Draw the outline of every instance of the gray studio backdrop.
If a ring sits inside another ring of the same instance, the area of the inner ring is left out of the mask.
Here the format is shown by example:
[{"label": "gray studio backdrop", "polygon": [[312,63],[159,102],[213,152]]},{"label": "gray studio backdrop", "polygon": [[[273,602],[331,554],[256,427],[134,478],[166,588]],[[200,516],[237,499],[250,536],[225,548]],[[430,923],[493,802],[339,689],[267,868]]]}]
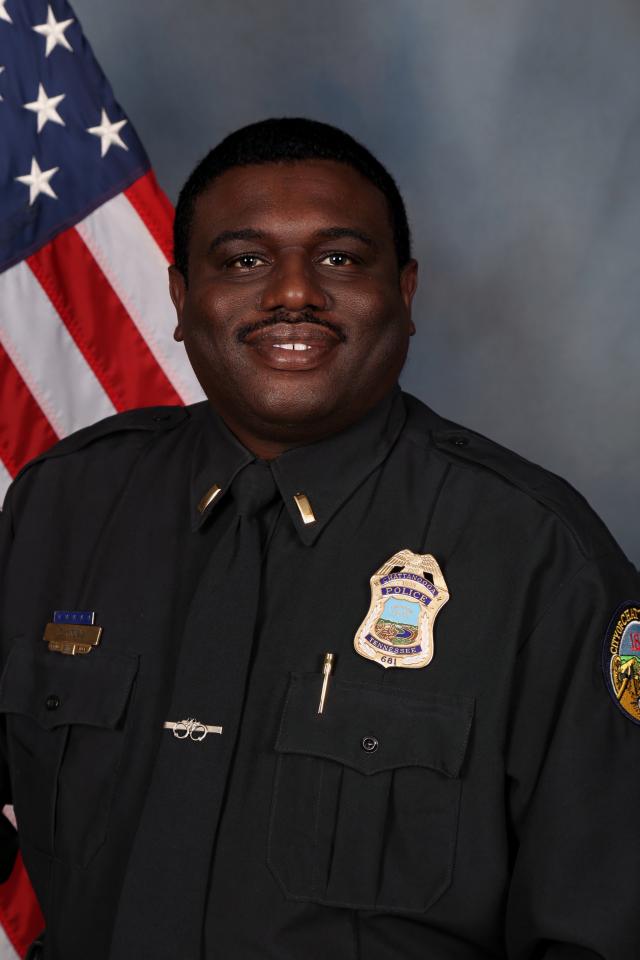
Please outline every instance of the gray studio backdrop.
[{"label": "gray studio backdrop", "polygon": [[486,434],[564,476],[584,493],[635,562],[640,561],[640,436],[640,324],[640,4],[635,0],[321,0],[73,0],[76,11],[121,103],[136,126],[163,186],[174,201],[181,181],[206,150],[232,128],[269,115],[307,115],[343,126],[375,151],[397,178],[408,204],[422,279],[415,313],[419,329],[403,379],[404,386],[442,413]]}]

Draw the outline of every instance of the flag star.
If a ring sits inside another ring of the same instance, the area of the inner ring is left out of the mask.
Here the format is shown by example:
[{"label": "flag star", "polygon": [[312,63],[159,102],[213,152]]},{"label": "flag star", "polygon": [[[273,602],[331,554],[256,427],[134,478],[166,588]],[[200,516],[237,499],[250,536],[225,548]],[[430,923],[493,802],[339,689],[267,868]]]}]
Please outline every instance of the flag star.
[{"label": "flag star", "polygon": [[28,174],[14,178],[20,182],[30,187],[30,196],[29,205],[31,206],[40,193],[45,194],[53,198],[58,198],[49,182],[55,173],[60,169],[55,167],[45,171],[40,170],[37,160],[33,157],[31,163],[31,172]]},{"label": "flag star", "polygon": [[128,148],[121,138],[119,132],[128,121],[126,119],[114,122],[109,120],[106,110],[102,109],[100,125],[90,128],[86,130],[93,135],[101,138],[101,157],[104,157],[112,145],[116,145],[128,151]]},{"label": "flag star", "polygon": [[59,45],[72,52],[74,51],[65,35],[65,31],[74,22],[73,18],[62,21],[56,21],[51,5],[48,5],[47,22],[42,24],[33,26],[33,30],[46,38],[46,46],[45,55],[47,58],[57,45]]},{"label": "flag star", "polygon": [[24,108],[37,113],[37,129],[38,134],[49,120],[61,125],[65,125],[64,121],[58,113],[56,108],[59,103],[65,98],[64,94],[51,97],[48,96],[42,84],[40,82],[38,92],[38,97],[35,101],[23,104]]},{"label": "flag star", "polygon": [[9,23],[13,22],[10,16],[6,10],[5,7],[7,0],[0,0],[0,20],[3,20]]}]

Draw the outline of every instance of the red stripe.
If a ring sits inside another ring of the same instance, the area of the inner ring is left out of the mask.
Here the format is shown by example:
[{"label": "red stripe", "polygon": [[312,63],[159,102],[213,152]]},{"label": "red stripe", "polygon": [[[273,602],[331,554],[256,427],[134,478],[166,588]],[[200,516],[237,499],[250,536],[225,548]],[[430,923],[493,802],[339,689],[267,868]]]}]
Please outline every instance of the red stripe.
[{"label": "red stripe", "polygon": [[0,420],[0,454],[10,474],[14,476],[27,461],[38,455],[57,441],[58,437],[7,353],[0,343],[0,409],[2,413]]},{"label": "red stripe", "polygon": [[173,229],[174,209],[169,199],[159,185],[153,172],[151,171],[130,185],[124,192],[169,262],[173,263]]},{"label": "red stripe", "polygon": [[0,921],[11,943],[20,957],[24,956],[29,946],[44,929],[45,925],[43,916],[25,870],[20,853],[19,853],[11,875],[5,884],[0,885]]},{"label": "red stripe", "polygon": [[181,404],[181,399],[164,373],[88,248],[76,230],[69,228],[26,260],[116,409],[123,410],[138,406],[161,404]]}]

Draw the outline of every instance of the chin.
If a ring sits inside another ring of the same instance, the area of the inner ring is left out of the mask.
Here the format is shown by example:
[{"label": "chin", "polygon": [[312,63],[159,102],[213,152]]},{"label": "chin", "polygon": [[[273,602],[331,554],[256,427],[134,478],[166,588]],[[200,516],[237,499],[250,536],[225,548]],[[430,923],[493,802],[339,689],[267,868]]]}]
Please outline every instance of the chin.
[{"label": "chin", "polygon": [[261,421],[258,431],[265,439],[296,445],[302,445],[314,442],[343,431],[362,418],[381,399],[368,397],[372,402],[363,402],[363,398],[339,397],[335,395],[330,398],[324,398],[322,402],[311,402],[282,405],[270,405],[255,411]]},{"label": "chin", "polygon": [[328,419],[332,420],[335,413],[334,404],[327,402],[321,403],[289,401],[285,403],[267,404],[254,407],[254,413],[260,421],[275,431],[279,429],[287,431],[300,427],[318,424]]},{"label": "chin", "polygon": [[326,422],[330,428],[343,405],[339,401],[335,393],[329,394],[325,391],[315,391],[301,386],[296,389],[274,390],[264,393],[258,397],[251,398],[248,405],[255,419],[268,428],[274,438],[279,437],[293,438],[293,433],[301,429],[313,433]]}]

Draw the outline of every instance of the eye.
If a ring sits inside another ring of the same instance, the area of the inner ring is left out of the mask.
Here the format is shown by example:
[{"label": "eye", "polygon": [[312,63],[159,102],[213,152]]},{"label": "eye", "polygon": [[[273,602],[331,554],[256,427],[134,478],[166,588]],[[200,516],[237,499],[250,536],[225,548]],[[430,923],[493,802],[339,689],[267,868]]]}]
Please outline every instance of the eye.
[{"label": "eye", "polygon": [[353,256],[345,253],[337,252],[332,252],[325,255],[318,261],[322,264],[339,267],[352,265],[356,262]]},{"label": "eye", "polygon": [[228,269],[247,271],[254,269],[258,266],[264,265],[266,261],[258,255],[250,254],[244,254],[234,258],[227,262],[226,267]]}]

